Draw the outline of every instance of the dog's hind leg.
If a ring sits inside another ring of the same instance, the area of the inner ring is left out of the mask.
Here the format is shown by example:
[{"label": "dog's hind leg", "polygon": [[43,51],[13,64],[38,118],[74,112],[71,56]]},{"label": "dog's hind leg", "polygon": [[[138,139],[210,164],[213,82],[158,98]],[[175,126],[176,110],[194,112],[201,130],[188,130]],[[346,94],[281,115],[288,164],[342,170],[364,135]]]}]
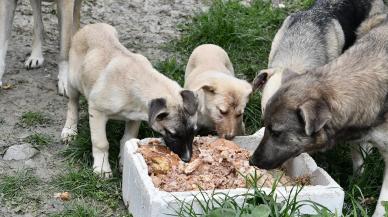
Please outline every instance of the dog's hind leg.
[{"label": "dog's hind leg", "polygon": [[137,138],[141,122],[142,121],[127,121],[125,127],[124,135],[120,141],[120,151],[119,158],[120,156],[119,167],[121,171],[122,169],[123,164],[122,153],[124,149],[125,141],[126,143],[129,139],[136,138]]},{"label": "dog's hind leg", "polygon": [[2,77],[5,71],[5,62],[6,54],[8,46],[8,41],[11,34],[11,30],[15,9],[17,4],[17,0],[1,0],[0,3],[0,88],[2,85]]},{"label": "dog's hind leg", "polygon": [[60,54],[58,66],[59,70],[58,77],[58,91],[60,95],[66,95],[67,81],[66,76],[69,66],[69,52],[71,40],[73,34],[73,22],[74,14],[73,16],[74,10],[75,0],[58,0],[58,11],[60,35]]},{"label": "dog's hind leg", "polygon": [[106,135],[106,126],[108,118],[105,114],[97,110],[93,109],[89,106],[89,120],[91,136],[93,157],[94,159],[93,168],[95,173],[107,178],[112,176],[112,171],[109,162],[109,154],[108,152],[109,148],[109,144]]},{"label": "dog's hind leg", "polygon": [[69,98],[67,113],[66,122],[61,134],[61,137],[62,141],[66,142],[66,143],[71,141],[77,134],[78,117],[79,97],[79,93],[71,88],[69,88],[70,91],[68,92]]},{"label": "dog's hind leg", "polygon": [[384,152],[380,150],[380,152],[383,156],[385,162],[385,166],[383,182],[380,192],[380,194],[375,211],[372,217],[381,217],[385,216],[385,208],[383,204],[388,202],[388,150],[385,150]]},{"label": "dog's hind leg", "polygon": [[34,24],[33,31],[33,35],[32,50],[31,54],[25,62],[25,66],[27,69],[31,69],[40,67],[43,63],[44,59],[42,51],[42,45],[44,38],[44,29],[42,20],[41,5],[41,0],[30,0],[32,8]]}]

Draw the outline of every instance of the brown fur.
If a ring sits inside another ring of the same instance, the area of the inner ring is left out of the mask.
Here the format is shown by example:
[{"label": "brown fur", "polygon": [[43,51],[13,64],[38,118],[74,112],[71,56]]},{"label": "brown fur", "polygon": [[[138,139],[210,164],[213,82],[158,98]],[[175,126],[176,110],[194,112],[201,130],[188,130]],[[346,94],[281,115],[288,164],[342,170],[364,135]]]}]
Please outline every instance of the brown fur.
[{"label": "brown fur", "polygon": [[191,55],[186,68],[185,79],[185,87],[196,92],[199,98],[198,119],[198,126],[202,132],[203,129],[216,130],[219,136],[227,139],[231,139],[235,136],[244,134],[243,115],[245,107],[252,89],[251,85],[247,82],[235,77],[233,67],[227,54],[221,47],[209,44],[205,44],[196,48]]}]

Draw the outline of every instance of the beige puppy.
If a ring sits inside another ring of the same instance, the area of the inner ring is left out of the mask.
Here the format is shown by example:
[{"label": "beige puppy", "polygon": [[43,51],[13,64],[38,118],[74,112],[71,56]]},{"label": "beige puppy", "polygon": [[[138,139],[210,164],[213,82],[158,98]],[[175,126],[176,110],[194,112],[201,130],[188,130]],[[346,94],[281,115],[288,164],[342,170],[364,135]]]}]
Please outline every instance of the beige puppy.
[{"label": "beige puppy", "polygon": [[206,44],[198,47],[194,50],[189,59],[185,75],[185,83],[184,87],[197,93],[199,101],[198,114],[198,128],[203,129],[216,130],[219,136],[227,139],[231,139],[238,135],[244,134],[243,113],[252,91],[251,85],[246,81],[238,79],[234,76],[234,69],[226,52],[221,47],[210,44]]},{"label": "beige puppy", "polygon": [[193,92],[183,89],[176,83],[154,69],[149,61],[143,55],[131,53],[119,42],[116,30],[108,24],[94,24],[86,26],[76,33],[72,40],[70,52],[68,79],[68,93],[69,99],[66,123],[61,134],[63,140],[68,141],[77,133],[78,111],[78,103],[79,95],[83,94],[88,101],[89,120],[93,149],[94,165],[94,171],[105,176],[111,176],[111,168],[108,161],[108,152],[109,146],[106,135],[105,129],[108,119],[126,120],[126,126],[125,133],[121,141],[121,148],[128,139],[137,137],[140,121],[147,121],[154,130],[162,134],[167,146],[185,161],[189,161],[192,153],[192,146],[196,125],[197,99]]}]

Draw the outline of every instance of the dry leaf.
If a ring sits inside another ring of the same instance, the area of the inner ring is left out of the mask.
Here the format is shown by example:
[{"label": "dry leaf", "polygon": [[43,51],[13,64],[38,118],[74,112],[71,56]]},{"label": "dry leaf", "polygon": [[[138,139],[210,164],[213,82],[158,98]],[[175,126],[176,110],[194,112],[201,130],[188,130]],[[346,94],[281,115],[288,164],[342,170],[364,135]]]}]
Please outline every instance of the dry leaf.
[{"label": "dry leaf", "polygon": [[69,201],[71,199],[70,194],[69,192],[61,192],[63,193],[58,193],[54,194],[54,198],[61,199],[59,200],[65,201]]}]

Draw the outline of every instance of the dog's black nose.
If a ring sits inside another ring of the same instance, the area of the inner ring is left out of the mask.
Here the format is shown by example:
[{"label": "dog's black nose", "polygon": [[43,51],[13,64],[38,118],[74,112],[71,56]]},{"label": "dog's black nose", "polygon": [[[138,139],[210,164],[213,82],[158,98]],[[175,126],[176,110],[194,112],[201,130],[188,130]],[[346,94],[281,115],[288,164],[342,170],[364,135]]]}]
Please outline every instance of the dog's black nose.
[{"label": "dog's black nose", "polygon": [[180,158],[182,158],[180,159],[186,163],[188,163],[191,159],[191,155],[190,151],[186,150],[188,151],[186,151],[182,154]]},{"label": "dog's black nose", "polygon": [[234,139],[235,135],[231,135],[227,134],[226,136],[225,134],[225,139],[230,140]]},{"label": "dog's black nose", "polygon": [[181,160],[186,163],[190,162],[191,158],[189,157],[182,156]]}]

